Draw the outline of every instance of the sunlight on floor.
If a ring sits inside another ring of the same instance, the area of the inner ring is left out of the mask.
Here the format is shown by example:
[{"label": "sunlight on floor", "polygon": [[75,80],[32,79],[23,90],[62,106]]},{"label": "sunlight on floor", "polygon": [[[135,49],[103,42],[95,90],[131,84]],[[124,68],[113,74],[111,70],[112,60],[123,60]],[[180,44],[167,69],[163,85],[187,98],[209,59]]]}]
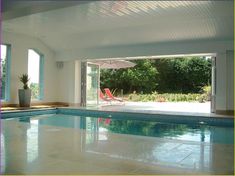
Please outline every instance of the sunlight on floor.
[{"label": "sunlight on floor", "polygon": [[198,103],[178,102],[134,102],[125,102],[124,104],[120,104],[115,102],[114,103],[108,104],[104,104],[102,105],[102,109],[108,110],[112,110],[113,108],[116,110],[148,110],[152,111],[169,112],[180,112],[199,113],[210,113],[211,106],[210,102],[202,103]]}]

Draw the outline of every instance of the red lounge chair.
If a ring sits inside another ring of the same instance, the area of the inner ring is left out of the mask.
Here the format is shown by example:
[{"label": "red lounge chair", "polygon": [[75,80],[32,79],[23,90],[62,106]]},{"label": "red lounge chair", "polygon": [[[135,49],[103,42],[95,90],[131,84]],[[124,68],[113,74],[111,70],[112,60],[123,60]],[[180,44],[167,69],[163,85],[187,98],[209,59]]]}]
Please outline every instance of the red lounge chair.
[{"label": "red lounge chair", "polygon": [[103,91],[99,90],[99,96],[101,100],[108,102],[112,101],[111,100],[110,98],[106,98],[102,92]]},{"label": "red lounge chair", "polygon": [[112,119],[108,118],[106,119],[105,120],[105,124],[108,125],[110,124],[111,120]]},{"label": "red lounge chair", "polygon": [[109,89],[110,88],[106,88],[104,89],[106,94],[110,99],[122,102],[124,101],[120,98],[114,97]]}]

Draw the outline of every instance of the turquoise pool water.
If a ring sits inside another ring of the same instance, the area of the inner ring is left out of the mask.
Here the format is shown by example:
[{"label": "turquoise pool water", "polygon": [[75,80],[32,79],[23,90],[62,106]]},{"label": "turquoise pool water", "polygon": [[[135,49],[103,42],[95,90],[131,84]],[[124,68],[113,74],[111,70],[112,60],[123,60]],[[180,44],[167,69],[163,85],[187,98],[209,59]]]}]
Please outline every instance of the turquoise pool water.
[{"label": "turquoise pool water", "polygon": [[121,119],[105,118],[101,116],[94,116],[90,117],[86,116],[79,116],[59,114],[44,114],[46,115],[26,116],[17,118],[7,119],[18,121],[24,123],[29,123],[33,125],[47,125],[68,128],[84,129],[91,132],[97,133],[114,133],[136,135],[155,137],[158,137],[168,139],[174,139],[188,141],[206,142],[211,143],[234,144],[234,127],[227,127],[211,126],[204,123],[192,123],[182,124],[165,122],[151,121],[131,120]]}]

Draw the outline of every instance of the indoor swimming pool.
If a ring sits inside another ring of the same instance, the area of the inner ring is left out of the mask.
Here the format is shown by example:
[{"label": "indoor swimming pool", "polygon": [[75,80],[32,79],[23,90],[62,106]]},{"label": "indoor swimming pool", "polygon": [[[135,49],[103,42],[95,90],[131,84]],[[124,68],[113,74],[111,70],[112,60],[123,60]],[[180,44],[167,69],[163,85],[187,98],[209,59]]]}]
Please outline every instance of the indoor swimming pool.
[{"label": "indoor swimming pool", "polygon": [[4,174],[91,174],[199,174],[232,174],[234,170],[233,162],[234,142],[233,119],[211,119],[204,117],[189,117],[185,120],[186,117],[175,117],[156,115],[101,112],[61,108],[42,111],[33,111],[9,113],[3,113],[1,137],[1,172]]},{"label": "indoor swimming pool", "polygon": [[146,136],[163,138],[170,139],[175,139],[188,141],[207,142],[211,143],[234,144],[234,127],[209,126],[204,122],[200,122],[196,124],[192,123],[184,124],[166,122],[150,121],[144,120],[131,120],[125,119],[125,114],[123,117],[115,118],[96,116],[92,117],[57,114],[49,114],[47,115],[29,116],[9,119],[15,121],[28,123],[32,125],[33,124],[55,126],[69,128],[75,128],[84,129],[88,131],[98,133],[99,131],[104,132],[116,133],[125,134]]}]

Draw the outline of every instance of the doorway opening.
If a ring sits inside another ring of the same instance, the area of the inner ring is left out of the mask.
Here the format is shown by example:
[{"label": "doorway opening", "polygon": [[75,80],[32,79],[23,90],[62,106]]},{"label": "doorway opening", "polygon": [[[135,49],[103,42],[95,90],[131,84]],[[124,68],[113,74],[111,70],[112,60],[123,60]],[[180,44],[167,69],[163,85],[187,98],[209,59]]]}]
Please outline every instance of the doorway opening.
[{"label": "doorway opening", "polygon": [[[87,71],[87,78],[86,82],[87,86],[87,106],[92,105],[97,105],[104,106],[109,109],[115,106],[115,109],[126,110],[144,110],[165,111],[182,112],[205,113],[210,113],[215,111],[214,107],[215,103],[215,54],[191,54],[193,55],[161,56],[153,56],[135,57],[95,60],[90,61],[87,65],[87,69],[90,69],[91,65],[97,70],[92,73],[96,78],[89,77],[90,71]],[[101,63],[109,61],[107,62],[121,61],[134,63],[135,66],[125,67],[125,65],[107,68],[102,68]],[[117,98],[124,101],[126,103],[120,103],[108,95],[105,89],[109,89],[112,95]],[[105,97],[101,97],[100,92],[104,94]],[[95,102],[91,103],[95,98]],[[92,93],[92,98],[90,98]]]}]

